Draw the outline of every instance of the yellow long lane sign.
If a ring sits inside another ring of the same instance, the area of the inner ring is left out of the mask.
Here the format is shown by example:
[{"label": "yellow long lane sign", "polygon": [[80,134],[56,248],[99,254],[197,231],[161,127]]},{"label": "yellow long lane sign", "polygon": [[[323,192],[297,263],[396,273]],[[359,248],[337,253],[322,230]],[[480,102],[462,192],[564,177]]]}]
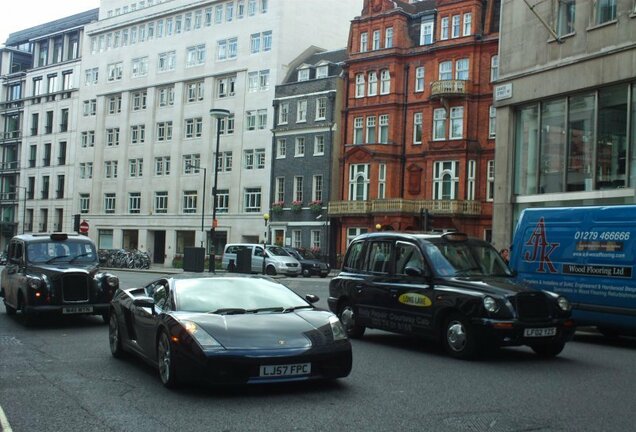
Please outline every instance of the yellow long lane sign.
[{"label": "yellow long lane sign", "polygon": [[412,306],[421,307],[429,307],[432,305],[432,301],[426,296],[421,294],[413,293],[405,293],[400,295],[398,299],[400,303]]}]

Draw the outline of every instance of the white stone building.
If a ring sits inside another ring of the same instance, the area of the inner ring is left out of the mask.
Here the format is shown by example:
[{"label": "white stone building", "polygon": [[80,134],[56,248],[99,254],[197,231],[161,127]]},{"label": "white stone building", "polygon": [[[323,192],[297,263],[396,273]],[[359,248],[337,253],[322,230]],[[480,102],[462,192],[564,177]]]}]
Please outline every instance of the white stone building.
[{"label": "white stone building", "polygon": [[263,214],[269,212],[274,88],[288,73],[288,64],[310,45],[331,49],[342,46],[348,35],[350,22],[361,10],[362,0],[253,0],[195,1],[189,0],[145,1],[102,0],[98,21],[85,27],[79,97],[81,107],[76,140],[73,148],[76,170],[76,186],[73,191],[74,206],[90,224],[90,235],[101,248],[136,248],[150,252],[155,263],[168,265],[189,246],[208,246],[212,218],[215,150],[217,143],[216,121],[209,114],[210,109],[227,109],[232,115],[222,121],[219,142],[217,204],[216,252],[219,256],[226,242],[261,242],[265,231]]}]

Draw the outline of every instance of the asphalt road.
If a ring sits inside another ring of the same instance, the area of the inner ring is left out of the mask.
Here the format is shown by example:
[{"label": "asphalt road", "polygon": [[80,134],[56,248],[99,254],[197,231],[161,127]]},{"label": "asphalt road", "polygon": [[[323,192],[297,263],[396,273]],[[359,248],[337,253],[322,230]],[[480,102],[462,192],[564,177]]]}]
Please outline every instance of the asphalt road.
[{"label": "asphalt road", "polygon": [[[436,346],[417,339],[378,331],[367,331],[363,339],[353,341],[354,367],[350,377],[333,382],[218,389],[193,385],[173,392],[163,388],[154,369],[133,358],[118,361],[110,356],[106,327],[98,317],[78,317],[62,320],[47,320],[34,327],[25,327],[17,320],[6,315],[0,305],[0,427],[5,431],[153,431],[437,431],[445,432],[478,431],[636,431],[636,371],[636,339],[607,340],[597,334],[580,332],[559,357],[552,360],[540,360],[527,348],[503,349],[481,360],[468,362],[450,359]],[[328,279],[283,279],[300,294],[314,293],[322,297],[319,306],[326,306]],[[121,272],[122,285],[141,285],[155,275]]]}]

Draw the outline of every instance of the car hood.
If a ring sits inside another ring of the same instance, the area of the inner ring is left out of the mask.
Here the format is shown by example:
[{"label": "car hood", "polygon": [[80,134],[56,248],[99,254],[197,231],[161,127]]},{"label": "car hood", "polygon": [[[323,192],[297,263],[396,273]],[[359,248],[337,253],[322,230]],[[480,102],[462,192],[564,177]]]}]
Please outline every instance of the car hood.
[{"label": "car hood", "polygon": [[[227,315],[179,313],[178,318],[190,320],[195,322],[227,349],[253,349],[270,350],[296,348],[310,348],[315,345],[321,345],[332,339],[330,326],[326,318],[311,317],[312,312],[304,311],[303,312],[275,313],[266,312],[253,314]],[[322,325],[311,324],[316,321],[320,321]]]},{"label": "car hood", "polygon": [[492,295],[505,296],[514,295],[520,292],[531,291],[526,285],[515,280],[511,277],[494,277],[472,276],[470,277],[461,277],[443,278],[441,284],[451,288],[464,288]]}]

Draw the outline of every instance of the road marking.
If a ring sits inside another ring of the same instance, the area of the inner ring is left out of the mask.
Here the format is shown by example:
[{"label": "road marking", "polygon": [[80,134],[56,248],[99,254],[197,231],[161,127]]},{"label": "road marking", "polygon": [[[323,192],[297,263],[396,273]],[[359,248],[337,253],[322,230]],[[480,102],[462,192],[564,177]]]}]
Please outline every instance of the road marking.
[{"label": "road marking", "polygon": [[0,407],[0,430],[3,432],[12,432],[12,429],[9,423],[1,406]]}]

